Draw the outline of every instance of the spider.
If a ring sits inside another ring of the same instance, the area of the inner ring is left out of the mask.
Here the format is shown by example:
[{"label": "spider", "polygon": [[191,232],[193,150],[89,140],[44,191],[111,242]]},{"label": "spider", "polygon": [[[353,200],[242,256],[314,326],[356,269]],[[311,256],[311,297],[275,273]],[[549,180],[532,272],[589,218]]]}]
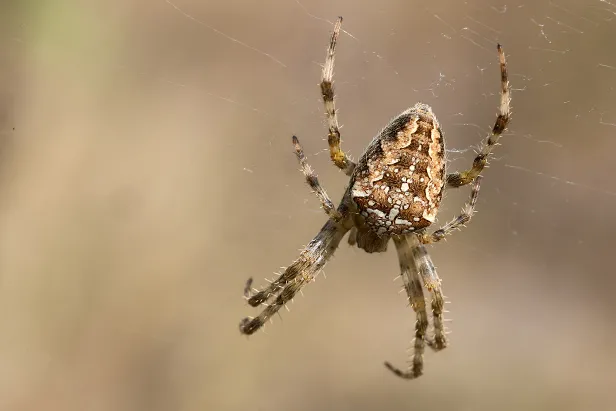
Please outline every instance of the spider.
[{"label": "spider", "polygon": [[[407,370],[403,371],[386,361],[384,365],[397,376],[408,379],[418,378],[423,372],[423,354],[426,345],[436,351],[444,349],[448,343],[443,322],[444,301],[440,280],[425,245],[439,242],[452,232],[468,223],[473,215],[480,186],[481,174],[494,147],[510,121],[510,93],[505,56],[500,43],[497,47],[500,66],[500,107],[492,132],[483,142],[469,170],[446,174],[446,164],[444,138],[438,121],[429,105],[419,103],[396,116],[370,143],[356,164],[342,151],[332,83],[335,49],[343,20],[340,16],[335,23],[322,73],[320,86],[326,113],[330,154],[333,163],[351,178],[340,204],[336,208],[307,162],[298,138],[292,138],[296,154],[307,183],[319,199],[325,212],[329,218],[313,240],[305,247],[296,261],[266,287],[259,291],[252,289],[252,277],[248,280],[244,292],[249,304],[254,307],[265,305],[259,316],[242,319],[240,326],[240,332],[249,336],[259,329],[307,284],[315,280],[317,274],[331,257],[345,235],[349,231],[348,243],[370,253],[386,251],[389,240],[393,240],[398,255],[402,278],[409,301],[416,314],[414,349]],[[472,183],[471,194],[460,215],[431,233],[426,230],[435,221],[444,189],[461,187]],[[428,336],[429,319],[423,292],[424,287],[430,293],[433,328],[432,336]]]}]

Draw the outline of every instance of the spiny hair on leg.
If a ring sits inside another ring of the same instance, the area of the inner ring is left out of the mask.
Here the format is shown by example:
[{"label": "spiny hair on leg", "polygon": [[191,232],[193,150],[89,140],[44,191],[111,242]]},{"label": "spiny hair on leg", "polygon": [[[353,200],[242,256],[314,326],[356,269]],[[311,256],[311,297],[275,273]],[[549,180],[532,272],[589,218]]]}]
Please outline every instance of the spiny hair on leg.
[{"label": "spiny hair on leg", "polygon": [[[283,274],[266,288],[249,298],[248,303],[254,307],[266,303],[265,307],[260,314],[253,318],[244,318],[240,324],[240,331],[244,334],[252,334],[264,325],[266,321],[297,294],[307,284],[313,281],[316,275],[331,257],[343,237],[349,229],[346,225],[340,224],[330,219],[322,228],[315,238],[305,247],[296,261],[287,268]],[[270,297],[276,295],[271,303],[267,303]]]}]

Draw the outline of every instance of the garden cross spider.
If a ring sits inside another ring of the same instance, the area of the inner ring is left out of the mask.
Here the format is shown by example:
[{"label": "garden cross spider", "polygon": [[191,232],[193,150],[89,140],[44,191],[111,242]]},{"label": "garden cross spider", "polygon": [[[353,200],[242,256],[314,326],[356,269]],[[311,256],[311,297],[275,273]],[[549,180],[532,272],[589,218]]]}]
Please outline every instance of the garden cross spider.
[{"label": "garden cross spider", "polygon": [[[426,344],[436,351],[446,348],[447,342],[443,322],[443,297],[439,277],[424,245],[438,242],[453,231],[465,225],[473,215],[480,185],[480,174],[486,165],[488,158],[510,121],[510,92],[505,57],[501,45],[497,46],[500,65],[500,107],[492,132],[482,144],[469,170],[446,174],[445,169],[446,164],[444,138],[438,122],[429,106],[419,103],[398,115],[373,139],[356,164],[340,148],[340,137],[332,84],[335,48],[341,27],[342,17],[335,24],[322,73],[321,89],[329,130],[328,139],[332,161],[351,179],[339,206],[335,207],[306,160],[298,139],[293,136],[295,151],[307,183],[316,194],[329,218],[318,234],[302,251],[299,258],[265,288],[259,291],[251,289],[252,278],[247,283],[244,291],[249,304],[254,307],[264,305],[262,312],[254,318],[246,318],[240,322],[240,332],[249,335],[258,330],[308,283],[312,282],[339,245],[345,234],[350,231],[348,242],[370,253],[385,251],[389,240],[393,239],[400,263],[401,275],[410,303],[416,314],[414,351],[407,370],[403,371],[386,362],[385,366],[401,378],[414,379],[423,373],[423,352]],[[471,183],[472,187],[470,199],[459,216],[431,234],[425,230],[435,221],[444,188],[457,188]],[[433,337],[427,335],[429,320],[423,293],[423,286],[432,294]]]}]

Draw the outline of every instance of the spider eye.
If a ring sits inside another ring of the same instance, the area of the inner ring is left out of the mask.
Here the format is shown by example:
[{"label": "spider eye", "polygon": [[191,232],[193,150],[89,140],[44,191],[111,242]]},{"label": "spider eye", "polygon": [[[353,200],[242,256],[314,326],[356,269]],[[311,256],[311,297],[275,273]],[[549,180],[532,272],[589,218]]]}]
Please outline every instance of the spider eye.
[{"label": "spider eye", "polygon": [[374,140],[358,163],[353,178],[351,189],[351,197],[369,226],[379,235],[392,234],[404,234],[423,229],[434,222],[442,196],[445,174],[445,156],[444,140],[437,121],[429,106],[420,103],[396,117]]}]

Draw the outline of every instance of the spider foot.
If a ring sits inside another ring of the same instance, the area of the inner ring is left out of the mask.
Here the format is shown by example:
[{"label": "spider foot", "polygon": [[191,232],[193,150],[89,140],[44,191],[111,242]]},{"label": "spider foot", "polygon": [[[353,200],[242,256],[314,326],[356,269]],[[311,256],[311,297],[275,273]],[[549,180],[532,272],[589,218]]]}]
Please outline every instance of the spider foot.
[{"label": "spider foot", "polygon": [[432,339],[426,339],[426,343],[430,348],[436,352],[440,351],[446,348],[448,344],[448,343],[447,339],[445,335],[439,335]]},{"label": "spider foot", "polygon": [[250,276],[246,282],[244,289],[244,295],[246,298],[250,298],[252,293],[251,292],[253,282],[253,278],[251,277]]},{"label": "spider foot", "polygon": [[252,296],[248,298],[248,304],[253,307],[257,307],[264,303],[266,303],[268,300],[272,295],[272,293],[265,291],[261,291],[256,293]]},{"label": "spider foot", "polygon": [[244,290],[244,295],[247,300],[249,305],[253,307],[257,307],[262,304],[266,302],[272,295],[272,293],[265,291],[261,291],[253,293],[252,287],[253,279],[251,276],[247,281]]},{"label": "spider foot", "polygon": [[262,320],[258,317],[254,318],[247,317],[240,321],[239,329],[241,333],[245,335],[251,335],[260,328],[261,328],[263,324]]},{"label": "spider foot", "polygon": [[408,379],[414,379],[420,377],[423,373],[423,363],[414,362],[411,368],[407,371],[403,371],[389,363],[390,362],[385,362],[384,364],[386,368],[387,368],[396,375],[401,378]]}]

